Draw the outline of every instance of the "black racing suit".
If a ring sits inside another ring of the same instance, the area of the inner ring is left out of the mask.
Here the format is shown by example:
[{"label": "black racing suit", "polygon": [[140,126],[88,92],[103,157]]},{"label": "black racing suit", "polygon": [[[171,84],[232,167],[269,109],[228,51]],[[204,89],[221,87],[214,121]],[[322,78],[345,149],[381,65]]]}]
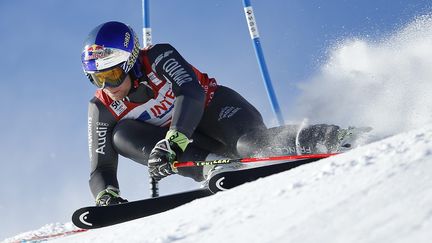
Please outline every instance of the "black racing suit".
[{"label": "black racing suit", "polygon": [[[265,129],[262,117],[256,109],[236,92],[228,88],[217,85],[215,80],[202,73],[185,61],[181,55],[169,44],[158,44],[140,52],[139,60],[142,67],[143,77],[133,81],[133,87],[127,98],[120,101],[114,101],[101,90],[96,91],[95,97],[90,101],[88,122],[89,128],[89,149],[91,164],[90,188],[94,196],[111,185],[118,188],[117,173],[118,158],[119,154],[145,165],[151,150],[158,141],[164,138],[168,129],[175,129],[184,134],[193,141],[179,160],[194,159],[205,159],[209,152],[218,153],[224,153],[228,156],[237,156],[236,143],[240,136],[255,129]],[[196,171],[186,170],[179,173],[192,177],[197,180],[201,180],[202,176]]]},{"label": "black racing suit", "polygon": [[[279,128],[267,129],[259,112],[252,105],[236,92],[226,87],[218,85],[215,80],[202,73],[185,61],[183,57],[169,44],[158,44],[140,52],[139,60],[143,75],[138,79],[132,81],[133,87],[127,97],[120,101],[114,101],[101,90],[96,91],[95,97],[90,101],[88,119],[89,149],[91,164],[90,188],[94,196],[109,186],[118,188],[117,173],[118,158],[119,154],[147,166],[147,160],[150,152],[156,143],[164,138],[168,129],[175,129],[193,140],[179,160],[203,160],[210,152],[229,157],[278,154],[298,153],[291,148],[296,147],[295,140],[297,133],[297,126],[290,126]],[[202,170],[180,169],[179,174],[193,178],[198,181],[203,179]],[[278,146],[287,148],[275,152],[274,142],[276,137]],[[332,133],[334,129],[330,127],[324,132]]]}]

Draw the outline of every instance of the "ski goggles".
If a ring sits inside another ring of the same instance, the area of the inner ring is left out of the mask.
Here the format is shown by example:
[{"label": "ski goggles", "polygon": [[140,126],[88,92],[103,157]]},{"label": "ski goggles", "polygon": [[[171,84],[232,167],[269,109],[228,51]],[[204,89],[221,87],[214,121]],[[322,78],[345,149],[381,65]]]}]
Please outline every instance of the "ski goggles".
[{"label": "ski goggles", "polygon": [[109,87],[117,87],[121,85],[125,79],[127,75],[127,74],[123,69],[121,66],[114,66],[116,67],[106,70],[92,73],[88,73],[88,74],[91,78],[91,82],[96,86],[100,88]]}]

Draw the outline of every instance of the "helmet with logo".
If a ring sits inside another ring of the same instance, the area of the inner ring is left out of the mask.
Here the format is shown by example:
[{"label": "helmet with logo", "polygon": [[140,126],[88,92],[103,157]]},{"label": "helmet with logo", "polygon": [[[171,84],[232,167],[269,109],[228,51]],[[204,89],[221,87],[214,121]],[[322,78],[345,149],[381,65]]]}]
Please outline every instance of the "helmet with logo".
[{"label": "helmet with logo", "polygon": [[84,72],[93,84],[100,88],[108,87],[116,87],[122,84],[128,73],[132,74],[134,79],[142,76],[140,69],[140,62],[137,61],[140,49],[139,40],[132,28],[125,24],[120,22],[111,21],[101,24],[92,30],[84,43],[84,49],[81,56],[81,59]]}]

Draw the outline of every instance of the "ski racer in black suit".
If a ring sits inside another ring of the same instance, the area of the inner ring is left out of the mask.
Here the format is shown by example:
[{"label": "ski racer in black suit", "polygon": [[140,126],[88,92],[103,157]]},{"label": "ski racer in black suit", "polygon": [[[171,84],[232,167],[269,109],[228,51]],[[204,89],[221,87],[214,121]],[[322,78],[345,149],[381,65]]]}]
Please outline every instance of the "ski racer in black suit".
[{"label": "ski racer in black suit", "polygon": [[204,160],[209,153],[230,157],[243,157],[285,154],[316,153],[318,148],[317,144],[327,145],[327,151],[338,149],[331,146],[338,144],[339,127],[331,125],[315,125],[303,129],[299,147],[299,126],[289,126],[267,129],[258,110],[240,95],[231,89],[218,84],[215,79],[209,77],[191,65],[170,44],[158,44],[140,50],[138,37],[129,26],[119,22],[107,22],[96,27],[88,36],[81,58],[84,72],[93,84],[99,88],[90,102],[88,112],[89,151],[91,163],[90,187],[98,205],[106,205],[126,202],[119,195],[119,186],[117,178],[118,155],[124,156],[149,167],[150,176],[159,180],[164,177],[176,173],[201,181],[205,179],[202,169],[180,169],[174,172],[170,165],[175,161],[194,160]]}]

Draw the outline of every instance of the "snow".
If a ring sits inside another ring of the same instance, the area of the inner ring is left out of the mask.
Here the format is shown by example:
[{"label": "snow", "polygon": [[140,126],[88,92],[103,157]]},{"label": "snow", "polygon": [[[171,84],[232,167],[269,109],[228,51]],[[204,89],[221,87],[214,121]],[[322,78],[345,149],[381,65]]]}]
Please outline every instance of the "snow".
[{"label": "snow", "polygon": [[311,123],[317,122],[335,124],[342,126],[370,126],[382,136],[392,135],[418,128],[432,123],[432,101],[431,96],[432,84],[431,80],[432,74],[432,14],[422,16],[418,16],[415,20],[380,39],[370,39],[363,36],[344,39],[328,51],[328,56],[309,80],[300,84],[302,88],[296,106],[298,115],[299,119],[309,118]]},{"label": "snow", "polygon": [[35,231],[26,232],[5,240],[2,242],[36,242],[43,241],[43,239],[52,239],[76,233],[85,231],[74,226],[72,222],[67,223],[56,223],[48,224]]},{"label": "snow", "polygon": [[[210,197],[197,200],[176,209],[157,215],[113,226],[55,239],[53,242],[221,242],[391,242],[429,242],[432,237],[432,172],[432,124],[419,129],[401,134],[354,149],[349,152],[256,181]],[[53,224],[35,232],[31,232],[3,241],[13,242],[33,234],[71,230],[71,225],[62,228],[60,224]]]}]

